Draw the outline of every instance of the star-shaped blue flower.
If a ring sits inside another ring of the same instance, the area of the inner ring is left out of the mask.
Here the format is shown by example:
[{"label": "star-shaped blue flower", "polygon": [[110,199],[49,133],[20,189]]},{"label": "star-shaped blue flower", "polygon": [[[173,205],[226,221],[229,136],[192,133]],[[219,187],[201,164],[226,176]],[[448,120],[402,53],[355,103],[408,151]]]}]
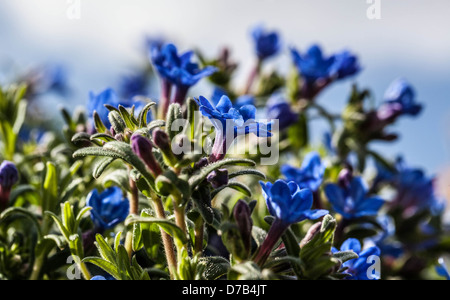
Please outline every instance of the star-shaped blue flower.
[{"label": "star-shaped blue flower", "polygon": [[334,210],[347,219],[352,219],[367,216],[372,216],[376,215],[381,207],[384,203],[384,200],[377,196],[367,197],[367,188],[362,178],[360,177],[354,177],[348,186],[342,187],[336,184],[327,184],[324,189],[326,195]]},{"label": "star-shaped blue flower", "polygon": [[150,59],[161,77],[169,81],[176,86],[183,89],[187,89],[196,84],[199,80],[212,74],[217,71],[217,68],[210,66],[201,69],[197,63],[192,62],[193,51],[189,51],[179,54],[175,45],[171,44],[166,44],[160,48],[156,47],[150,48]]},{"label": "star-shaped blue flower", "polygon": [[315,192],[319,188],[322,183],[325,170],[325,165],[321,161],[320,155],[314,151],[307,154],[304,159],[300,168],[296,168],[289,165],[283,165],[281,168],[281,173],[285,176],[288,181],[293,181],[297,183],[300,188],[308,188]]},{"label": "star-shaped blue flower", "polygon": [[90,210],[92,220],[96,229],[100,231],[100,232],[112,228],[121,222],[125,220],[129,213],[129,201],[125,198],[124,198],[122,190],[118,187],[110,187],[99,194],[96,189],[93,190],[87,195],[86,206],[92,207],[91,212]]},{"label": "star-shaped blue flower", "polygon": [[381,107],[386,106],[390,107],[394,106],[399,109],[400,114],[415,116],[421,112],[422,108],[422,104],[416,103],[415,98],[415,92],[412,86],[408,81],[403,78],[399,78],[394,80],[388,88],[385,93],[384,98],[385,104]]},{"label": "star-shaped blue flower", "polygon": [[[377,246],[370,247],[366,249],[362,249],[361,244],[357,239],[353,238],[349,238],[343,242],[341,246],[340,251],[352,251],[356,253],[359,257],[354,259],[348,260],[341,266],[349,268],[344,272],[351,275],[348,279],[357,280],[373,280],[380,279],[380,270],[377,270],[376,266],[372,266],[377,261],[370,259],[372,255],[373,258],[380,256],[380,250]],[[333,247],[332,250],[333,253],[338,252],[338,250]]]},{"label": "star-shaped blue flower", "polygon": [[254,27],[251,33],[253,38],[255,51],[259,59],[263,60],[270,57],[276,55],[280,51],[281,47],[281,39],[279,34],[275,31],[269,32],[265,30],[263,26],[259,25],[259,26]]},{"label": "star-shaped blue flower", "polygon": [[320,209],[316,210],[311,210],[313,202],[313,196],[311,190],[306,188],[302,189],[294,181],[287,182],[283,180],[278,180],[273,183],[269,182],[265,183],[261,181],[260,182],[265,200],[270,214],[280,220],[284,224],[292,224],[300,222],[306,219],[314,220],[328,214],[327,210]]}]

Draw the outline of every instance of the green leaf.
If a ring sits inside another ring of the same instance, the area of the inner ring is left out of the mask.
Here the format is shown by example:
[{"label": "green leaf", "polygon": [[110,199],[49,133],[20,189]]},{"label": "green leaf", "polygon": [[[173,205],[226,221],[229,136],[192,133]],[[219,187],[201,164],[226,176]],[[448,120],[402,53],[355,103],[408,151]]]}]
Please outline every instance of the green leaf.
[{"label": "green leaf", "polygon": [[58,201],[58,180],[56,168],[54,164],[50,162],[46,163],[47,169],[43,186],[43,199],[42,207],[43,211],[52,211],[52,212],[56,209],[56,205]]},{"label": "green leaf", "polygon": [[105,260],[112,263],[116,262],[116,255],[114,251],[101,234],[96,234],[96,243],[100,256]]},{"label": "green leaf", "polygon": [[130,113],[124,106],[120,105],[119,104],[118,108],[124,122],[127,128],[134,130],[136,126],[132,119],[132,117],[130,114]]},{"label": "green leaf", "polygon": [[288,136],[291,143],[296,149],[299,149],[308,145],[309,135],[307,118],[305,113],[300,113],[299,116],[297,123],[292,126],[291,125],[288,129]]},{"label": "green leaf", "polygon": [[106,128],[106,127],[102,121],[99,115],[95,110],[93,113],[94,124],[95,128],[98,133],[105,133],[107,129]]},{"label": "green leaf", "polygon": [[244,194],[245,196],[250,197],[251,197],[252,193],[249,187],[242,183],[235,181],[231,182],[229,182],[229,183],[219,188],[214,190],[211,194],[211,198],[214,198],[218,193],[226,188],[231,188]]},{"label": "green leaf", "polygon": [[21,101],[18,105],[18,106],[16,114],[16,118],[13,125],[12,131],[13,131],[15,135],[18,135],[21,129],[26,117],[27,107],[27,102],[25,101]]},{"label": "green leaf", "polygon": [[93,168],[93,176],[96,180],[97,179],[102,175],[105,170],[115,159],[116,158],[110,157],[100,157],[96,159],[96,162]]},{"label": "green leaf", "polygon": [[267,234],[267,232],[263,229],[259,227],[255,226],[253,226],[252,229],[252,235],[253,239],[258,247],[260,247],[266,238]]},{"label": "green leaf", "polygon": [[258,170],[254,169],[244,169],[246,170],[242,170],[230,173],[228,174],[229,179],[235,178],[235,177],[243,175],[253,175],[259,177],[264,180],[266,177],[264,173]]},{"label": "green leaf", "polygon": [[125,222],[126,225],[128,225],[136,223],[140,223],[157,224],[162,229],[166,232],[173,237],[177,239],[182,243],[184,244],[187,242],[187,238],[185,234],[181,228],[171,221],[164,219],[160,219],[152,217],[146,217],[130,216]]},{"label": "green leaf", "polygon": [[240,165],[245,166],[254,166],[256,165],[254,161],[249,159],[229,158],[208,165],[200,169],[198,173],[193,175],[189,180],[189,184],[192,190],[194,188],[198,185],[213,171],[228,165],[232,165],[236,166]]},{"label": "green leaf", "polygon": [[104,259],[97,257],[87,257],[82,260],[82,261],[86,263],[90,263],[95,265],[102,269],[114,277],[115,279],[120,280],[122,279],[116,265]]},{"label": "green leaf", "polygon": [[166,123],[164,120],[154,120],[150,122],[147,126],[148,131],[150,131],[156,128],[160,127],[164,127]]},{"label": "green leaf", "polygon": [[202,276],[207,280],[215,280],[227,274],[231,266],[229,261],[222,257],[216,256],[213,256],[209,257],[204,257],[200,258],[199,263],[200,264],[205,266]]},{"label": "green leaf", "polygon": [[96,133],[90,136],[90,140],[97,140],[101,142],[106,142],[115,141],[116,139],[110,135],[105,133]]},{"label": "green leaf", "polygon": [[111,111],[110,113],[109,111],[108,118],[109,120],[116,133],[123,133],[127,127],[125,122],[122,117],[118,111]]},{"label": "green leaf", "polygon": [[74,226],[75,226],[75,217],[74,217],[72,208],[69,202],[68,201],[63,204],[61,204],[61,211],[63,224],[70,234],[72,234],[76,233]]},{"label": "green leaf", "polygon": [[58,227],[60,231],[63,235],[68,243],[70,242],[70,232],[65,227],[63,223],[59,217],[55,214],[54,213],[49,211],[45,211],[44,213],[52,218]]},{"label": "green leaf", "polygon": [[18,216],[23,217],[31,221],[38,233],[40,239],[42,235],[40,225],[35,215],[31,212],[21,207],[10,207],[6,209],[0,214],[0,223],[5,222],[6,219],[13,216]]},{"label": "green leaf", "polygon": [[169,136],[169,140],[172,141],[175,137],[176,135],[180,133],[180,131],[176,130],[172,130],[172,126],[174,121],[178,119],[182,119],[181,106],[177,103],[173,103],[169,105],[168,111],[166,119],[166,131]]},{"label": "green leaf", "polygon": [[352,250],[348,250],[346,251],[341,251],[333,253],[333,257],[337,258],[338,259],[343,263],[349,260],[358,258],[359,256]]},{"label": "green leaf", "polygon": [[140,112],[138,116],[139,127],[146,127],[147,125],[147,119],[148,113],[152,106],[153,106],[157,103],[153,102],[149,102],[151,103],[146,104],[142,110]]}]

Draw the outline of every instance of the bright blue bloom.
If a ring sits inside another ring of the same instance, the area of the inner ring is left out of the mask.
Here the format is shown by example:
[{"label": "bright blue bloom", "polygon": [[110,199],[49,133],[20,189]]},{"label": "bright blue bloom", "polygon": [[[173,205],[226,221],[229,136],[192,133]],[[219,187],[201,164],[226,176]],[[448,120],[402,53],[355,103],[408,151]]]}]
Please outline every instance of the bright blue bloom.
[{"label": "bright blue bloom", "polygon": [[259,59],[263,60],[270,57],[276,55],[280,51],[281,47],[281,38],[277,32],[268,32],[261,26],[256,26],[251,32],[254,43],[255,51]]},{"label": "bright blue bloom", "polygon": [[305,157],[300,168],[296,168],[289,165],[283,165],[281,168],[281,173],[285,176],[288,181],[293,181],[297,183],[300,188],[309,188],[310,190],[315,191],[319,188],[322,183],[325,171],[325,167],[321,160],[320,155],[316,152],[309,152]]},{"label": "bright blue bloom", "polygon": [[[200,96],[198,100],[201,113],[210,119],[217,132],[221,133],[222,135],[226,135],[229,130],[233,130],[235,136],[253,133],[258,136],[267,137],[271,136],[270,129],[270,124],[262,124],[255,121],[256,108],[252,105],[245,105],[237,109],[233,107],[232,103],[228,97],[223,95],[215,107],[204,97]],[[232,125],[234,128],[227,128],[227,123]],[[228,123],[227,120],[231,120]]]},{"label": "bright blue bloom", "polygon": [[278,180],[273,183],[269,182],[265,183],[260,181],[264,198],[270,214],[274,216],[284,224],[293,224],[307,219],[314,220],[328,214],[328,210],[311,210],[313,202],[313,196],[311,190],[307,189],[301,189],[294,181],[287,182],[283,180]]},{"label": "bright blue bloom", "polygon": [[19,177],[19,173],[14,163],[6,160],[5,160],[1,163],[0,168],[0,191],[3,192],[8,190],[9,191],[14,184],[18,181]]},{"label": "bright blue bloom", "polygon": [[[254,105],[255,101],[254,96],[250,95],[241,95],[234,101],[233,106],[234,108],[238,109],[243,106],[246,105]],[[217,106],[222,96],[228,96],[225,90],[217,87],[214,89],[212,94],[210,100],[214,106]]]},{"label": "bright blue bloom", "polygon": [[[348,279],[357,280],[367,280],[380,279],[379,270],[374,269],[369,271],[369,269],[374,262],[368,257],[375,256],[380,257],[380,250],[377,246],[370,247],[364,250],[362,249],[361,244],[356,238],[350,238],[343,242],[341,246],[340,251],[352,251],[356,253],[359,257],[345,262],[342,266],[349,268],[344,272],[351,275]],[[334,246],[331,251],[334,253],[338,251]],[[372,272],[375,271],[375,274]]]},{"label": "bright blue bloom", "polygon": [[296,123],[299,117],[298,113],[293,112],[289,103],[282,96],[278,94],[273,94],[269,99],[266,104],[267,117],[272,120],[279,120],[279,130],[283,130]]},{"label": "bright blue bloom", "polygon": [[91,218],[96,229],[100,231],[110,229],[126,219],[129,213],[129,201],[124,197],[121,189],[116,186],[105,189],[100,195],[96,189],[92,190],[88,195],[86,201],[86,206],[92,207],[91,211]]},{"label": "bright blue bloom", "polygon": [[210,75],[216,72],[217,68],[210,66],[200,69],[199,65],[191,61],[194,53],[193,51],[188,51],[179,55],[176,47],[172,44],[166,44],[160,48],[156,47],[152,47],[150,50],[150,58],[154,66],[157,70],[160,76],[165,80],[167,80],[176,86],[184,90],[186,90],[197,83],[201,79]]},{"label": "bright blue bloom", "polygon": [[384,106],[392,107],[393,106],[399,109],[401,114],[416,116],[420,113],[422,109],[422,105],[415,102],[415,93],[413,88],[404,78],[399,78],[392,82],[386,91],[384,97],[385,102]]},{"label": "bright blue bloom", "polygon": [[394,184],[397,189],[397,195],[392,203],[393,205],[402,207],[406,214],[412,214],[424,209],[429,209],[433,215],[437,215],[441,213],[444,207],[442,202],[436,195],[434,188],[434,178],[426,176],[423,170],[416,168],[408,168],[406,167],[398,173],[394,180]]},{"label": "bright blue bloom", "polygon": [[314,45],[309,48],[305,54],[301,54],[295,49],[291,47],[291,53],[293,60],[307,84],[314,83],[319,80],[325,81],[329,81],[341,79],[354,75],[360,71],[360,68],[357,57],[348,51],[339,52],[329,57],[324,57],[321,49],[318,45]]},{"label": "bright blue bloom", "polygon": [[438,265],[435,267],[437,274],[445,278],[447,279],[445,280],[450,280],[450,274],[448,270],[444,260],[443,258],[439,258],[438,261]]},{"label": "bright blue bloom", "polygon": [[330,184],[326,185],[324,190],[326,195],[334,210],[343,216],[344,218],[349,219],[357,218],[365,216],[375,216],[380,208],[384,204],[384,200],[377,196],[367,197],[367,188],[361,177],[354,177],[350,183],[350,185],[346,187],[342,187],[336,184]]}]

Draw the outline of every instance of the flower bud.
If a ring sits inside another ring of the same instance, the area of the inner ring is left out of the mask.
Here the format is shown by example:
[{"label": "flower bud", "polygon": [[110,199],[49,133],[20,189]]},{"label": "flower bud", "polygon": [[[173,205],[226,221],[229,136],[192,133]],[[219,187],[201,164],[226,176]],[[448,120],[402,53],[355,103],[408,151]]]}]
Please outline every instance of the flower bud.
[{"label": "flower bud", "polygon": [[156,128],[153,132],[152,136],[154,144],[160,149],[164,159],[165,163],[171,166],[174,166],[177,162],[178,161],[172,151],[170,138],[166,132],[160,129]]},{"label": "flower bud", "polygon": [[349,186],[353,178],[353,171],[351,167],[346,167],[340,171],[338,177],[338,184],[342,187],[344,188]]},{"label": "flower bud", "polygon": [[0,211],[4,210],[8,204],[11,187],[17,182],[19,178],[19,174],[17,169],[14,163],[4,160],[0,166]]},{"label": "flower bud", "polygon": [[142,159],[148,168],[152,173],[155,178],[163,172],[159,164],[155,158],[152,152],[152,145],[150,141],[146,138],[138,134],[136,134],[131,137],[131,146],[134,153]]},{"label": "flower bud", "polygon": [[302,248],[313,239],[315,235],[319,232],[322,225],[322,222],[318,222],[314,224],[308,229],[308,230],[305,236],[301,241],[300,244],[300,248]]},{"label": "flower bud", "polygon": [[211,182],[212,187],[216,189],[228,184],[228,170],[226,169],[220,169],[212,172],[207,176],[207,180],[210,184]]},{"label": "flower bud", "polygon": [[251,242],[251,237],[252,227],[253,223],[251,217],[251,210],[249,206],[246,202],[242,200],[238,200],[234,208],[233,214],[236,222],[240,231],[242,239],[246,249],[250,254]]}]

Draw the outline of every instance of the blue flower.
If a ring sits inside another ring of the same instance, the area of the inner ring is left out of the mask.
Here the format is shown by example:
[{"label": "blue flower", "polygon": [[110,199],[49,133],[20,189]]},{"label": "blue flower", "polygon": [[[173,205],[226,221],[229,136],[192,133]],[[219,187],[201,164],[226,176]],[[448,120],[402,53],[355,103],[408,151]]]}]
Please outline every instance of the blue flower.
[{"label": "blue flower", "polygon": [[[382,230],[377,234],[369,238],[364,242],[368,244],[372,243],[379,248],[382,255],[391,257],[396,258],[400,257],[404,252],[402,243],[394,240],[395,232],[395,224],[393,218],[388,215],[381,215],[377,217],[377,222]],[[366,226],[373,229],[373,225],[363,224]]]},{"label": "blue flower", "polygon": [[270,214],[278,219],[285,224],[293,224],[308,219],[314,220],[327,214],[328,210],[311,210],[313,202],[313,196],[311,190],[305,188],[301,189],[298,184],[292,181],[288,182],[282,180],[278,180],[273,183],[269,182],[265,183],[260,181],[264,198]]},{"label": "blue flower", "polygon": [[301,189],[308,188],[313,191],[316,191],[320,186],[322,182],[325,171],[325,167],[321,161],[320,155],[316,152],[311,152],[306,155],[300,168],[296,168],[289,165],[283,165],[281,168],[281,173],[285,176],[288,181],[293,181],[297,183]]},{"label": "blue flower", "polygon": [[[256,108],[252,105],[245,105],[237,109],[233,107],[232,103],[228,97],[224,95],[215,107],[204,97],[200,96],[198,100],[199,104],[199,108],[202,114],[210,119],[216,131],[216,135],[211,156],[211,160],[214,161],[222,159],[225,155],[228,148],[236,136],[253,133],[260,137],[268,137],[272,135],[270,131],[272,126],[270,124],[264,124],[260,123],[255,120]],[[226,137],[230,137],[229,141]]]},{"label": "blue flower", "polygon": [[391,204],[394,206],[401,207],[405,214],[413,214],[424,209],[429,209],[433,215],[439,215],[444,208],[443,203],[437,196],[434,189],[434,178],[426,176],[423,170],[416,168],[412,168],[404,167],[395,177],[393,183],[397,190],[397,195]]},{"label": "blue flower", "polygon": [[86,201],[86,206],[92,207],[91,211],[91,218],[96,229],[100,231],[110,229],[126,219],[129,213],[129,201],[125,198],[124,198],[122,190],[118,187],[111,187],[106,189],[101,193],[99,194],[96,189],[92,190],[88,195]]},{"label": "blue flower", "polygon": [[384,97],[384,106],[390,107],[393,106],[398,107],[400,114],[410,115],[415,116],[419,114],[422,109],[422,105],[415,102],[415,92],[412,86],[403,78],[400,78],[393,81],[386,91]]},{"label": "blue flower", "polygon": [[281,47],[281,38],[277,32],[268,32],[261,26],[256,26],[251,33],[254,43],[255,51],[259,59],[263,60],[270,57],[276,55],[280,51]]},{"label": "blue flower", "polygon": [[150,50],[150,58],[154,66],[157,70],[160,76],[180,88],[187,89],[196,84],[199,80],[212,74],[218,70],[214,67],[210,66],[201,69],[197,63],[192,62],[193,51],[188,51],[179,55],[176,46],[172,44],[166,44],[160,48],[156,47],[152,47]]},{"label": "blue flower", "polygon": [[299,117],[298,113],[293,112],[289,104],[282,96],[278,94],[273,94],[269,99],[266,104],[266,109],[268,118],[272,120],[279,120],[279,130],[283,130],[296,123]]},{"label": "blue flower", "polygon": [[361,177],[354,177],[348,186],[342,187],[336,184],[327,184],[324,190],[326,195],[334,210],[347,219],[352,219],[367,216],[372,216],[376,215],[378,211],[384,203],[384,200],[377,196],[367,197],[367,188]]},{"label": "blue flower", "polygon": [[436,265],[435,269],[439,276],[446,278],[446,280],[450,280],[450,274],[448,270],[444,260],[443,258],[439,258],[438,261],[438,265]]},{"label": "blue flower", "polygon": [[327,57],[324,56],[321,49],[318,45],[312,45],[305,54],[301,54],[295,49],[291,47],[291,56],[304,81],[304,84],[302,88],[302,96],[308,99],[312,98],[316,95],[332,81],[339,80],[355,75],[361,70],[357,57],[348,51],[342,51]]},{"label": "blue flower", "polygon": [[101,275],[97,275],[92,277],[90,280],[95,280],[93,281],[100,280],[114,280],[116,279],[112,276],[108,274],[107,276],[106,274],[106,277]]},{"label": "blue flower", "polygon": [[68,93],[69,89],[67,83],[67,70],[65,66],[58,64],[47,64],[37,68],[26,75],[25,79],[28,83],[32,96],[41,95],[45,93],[51,92],[55,92],[64,96]]},{"label": "blue flower", "polygon": [[[242,95],[238,97],[234,100],[233,107],[237,109],[245,105],[254,105],[255,101],[254,96],[250,95]],[[228,96],[225,90],[217,87],[214,89],[212,94],[210,100],[215,107],[219,102],[222,96]]]},{"label": "blue flower", "polygon": [[[374,246],[363,250],[360,243],[357,239],[353,238],[349,238],[343,242],[341,246],[340,251],[352,251],[356,253],[359,257],[354,259],[348,260],[341,266],[349,268],[344,272],[351,275],[348,279],[357,280],[367,280],[380,279],[380,270],[378,270],[371,264],[376,263],[376,260],[372,260],[370,256],[378,257],[379,259],[380,254],[380,250],[378,247]],[[331,251],[334,253],[338,251],[334,246]]]}]

